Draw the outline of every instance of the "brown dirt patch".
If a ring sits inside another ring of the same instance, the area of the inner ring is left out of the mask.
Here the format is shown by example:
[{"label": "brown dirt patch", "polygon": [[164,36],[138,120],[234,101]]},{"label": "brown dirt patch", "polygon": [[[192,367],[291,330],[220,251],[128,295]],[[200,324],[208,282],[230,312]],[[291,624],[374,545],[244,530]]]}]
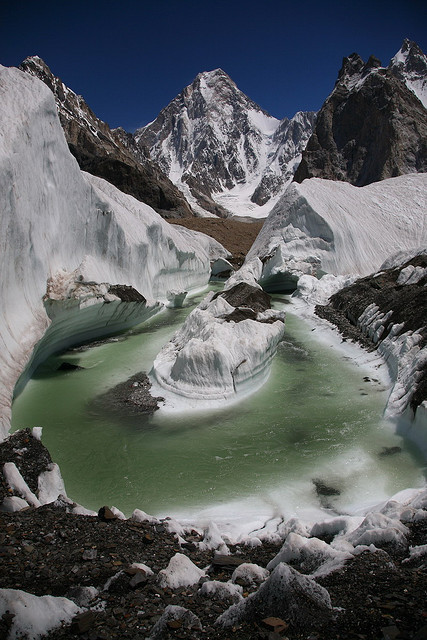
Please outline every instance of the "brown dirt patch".
[{"label": "brown dirt patch", "polygon": [[230,219],[208,218],[187,218],[185,219],[168,220],[173,224],[178,224],[192,230],[202,232],[220,242],[232,255],[231,263],[236,267],[240,267],[263,225],[263,221],[246,219],[242,220]]}]

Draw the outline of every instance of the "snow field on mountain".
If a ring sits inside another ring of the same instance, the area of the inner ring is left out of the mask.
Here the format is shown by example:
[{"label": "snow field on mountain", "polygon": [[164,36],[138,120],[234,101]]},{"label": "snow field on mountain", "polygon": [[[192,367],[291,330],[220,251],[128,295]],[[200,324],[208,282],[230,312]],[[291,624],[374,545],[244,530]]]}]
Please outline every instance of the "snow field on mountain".
[{"label": "snow field on mountain", "polygon": [[[427,109],[427,79],[422,71],[423,67],[426,72],[426,56],[422,54],[421,50],[416,51],[417,47],[412,51],[412,43],[405,41],[399,52],[391,59],[390,66],[395,74],[403,78],[407,85]],[[414,69],[413,60],[417,59],[417,65],[418,69]]]}]

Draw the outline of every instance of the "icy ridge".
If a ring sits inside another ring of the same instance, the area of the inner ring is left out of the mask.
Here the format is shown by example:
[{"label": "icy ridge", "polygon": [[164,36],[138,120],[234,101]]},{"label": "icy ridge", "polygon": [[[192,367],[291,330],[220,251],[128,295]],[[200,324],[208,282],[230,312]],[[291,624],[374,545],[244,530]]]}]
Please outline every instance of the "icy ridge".
[{"label": "icy ridge", "polygon": [[[409,331],[401,334],[403,324],[393,324],[390,329],[387,322],[393,314],[393,309],[383,314],[375,304],[370,304],[358,319],[358,325],[364,334],[368,335],[372,341],[378,345],[378,351],[387,363],[391,376],[394,382],[387,405],[387,414],[393,416],[402,414],[407,408],[411,400],[417,382],[423,370],[427,369],[427,346],[425,346],[421,330]],[[381,338],[387,327],[389,330],[388,335],[382,341]]]}]

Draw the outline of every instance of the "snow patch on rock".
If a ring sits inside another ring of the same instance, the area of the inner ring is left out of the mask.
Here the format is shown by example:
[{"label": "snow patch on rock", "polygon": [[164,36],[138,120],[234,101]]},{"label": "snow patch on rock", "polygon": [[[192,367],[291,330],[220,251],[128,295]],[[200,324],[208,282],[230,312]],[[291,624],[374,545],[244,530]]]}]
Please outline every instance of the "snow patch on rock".
[{"label": "snow patch on rock", "polygon": [[0,589],[0,617],[8,611],[14,616],[7,640],[18,638],[30,640],[36,640],[56,628],[60,627],[62,623],[70,623],[73,617],[83,610],[67,598],[47,595],[43,596],[36,596],[20,590],[8,589]]},{"label": "snow patch on rock", "polygon": [[159,583],[161,587],[168,587],[172,589],[176,589],[182,587],[191,586],[198,583],[202,577],[206,577],[206,573],[200,569],[186,556],[180,553],[176,553],[170,560],[167,568],[160,571],[158,575]]}]

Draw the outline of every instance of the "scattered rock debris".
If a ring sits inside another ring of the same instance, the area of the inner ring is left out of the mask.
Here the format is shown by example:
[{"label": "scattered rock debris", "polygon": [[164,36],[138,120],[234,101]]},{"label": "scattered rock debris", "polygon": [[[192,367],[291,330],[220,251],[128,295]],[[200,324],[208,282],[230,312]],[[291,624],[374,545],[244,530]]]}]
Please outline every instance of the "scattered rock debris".
[{"label": "scattered rock debris", "polygon": [[[114,640],[118,639],[147,640],[165,639],[212,640],[386,640],[422,640],[426,637],[427,615],[426,593],[427,585],[427,515],[407,524],[403,544],[377,543],[378,551],[367,550],[349,559],[342,568],[315,579],[304,562],[278,564],[271,574],[266,570],[264,582],[233,579],[244,565],[258,566],[260,575],[280,550],[282,541],[250,545],[228,545],[229,556],[207,548],[203,541],[205,532],[192,529],[174,534],[169,520],[118,517],[114,509],[104,505],[95,516],[70,514],[70,501],[60,497],[55,502],[10,513],[0,513],[0,589],[17,589],[36,596],[48,595],[67,598],[83,609],[72,620],[44,636],[48,640]],[[38,438],[25,429],[12,435],[0,445],[0,464],[15,460],[25,481],[34,487],[34,476],[50,465],[50,457]],[[166,569],[186,572],[187,565],[196,577],[186,583],[185,579],[161,581]],[[0,637],[7,639],[14,623],[14,615],[4,610],[0,615]],[[1,475],[3,493],[11,494],[5,478]]]}]

